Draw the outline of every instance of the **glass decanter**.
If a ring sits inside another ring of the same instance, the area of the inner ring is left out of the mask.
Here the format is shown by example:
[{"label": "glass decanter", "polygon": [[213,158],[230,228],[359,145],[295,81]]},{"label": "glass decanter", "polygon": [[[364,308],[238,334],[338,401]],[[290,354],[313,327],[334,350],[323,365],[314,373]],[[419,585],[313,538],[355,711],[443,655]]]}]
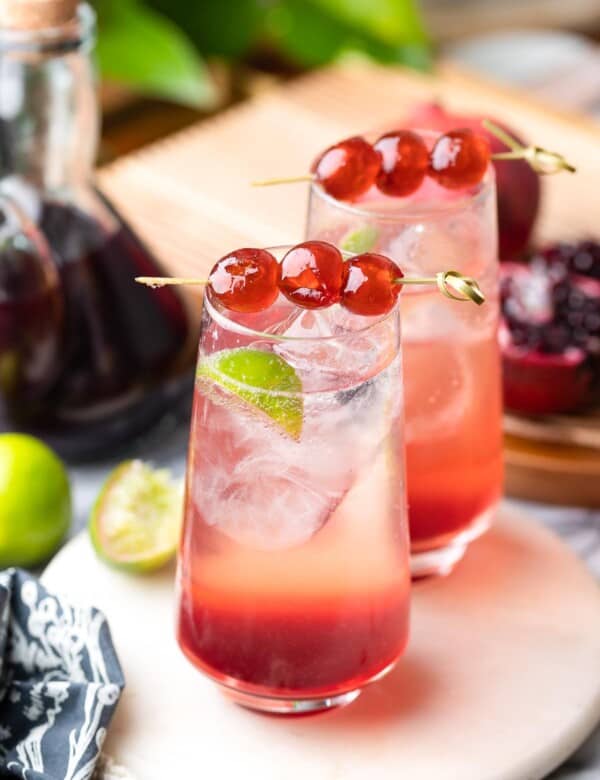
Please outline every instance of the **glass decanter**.
[{"label": "glass decanter", "polygon": [[[44,26],[40,10],[32,24],[0,25],[0,195],[10,211],[13,237],[18,234],[22,253],[27,254],[25,237],[41,232],[27,262],[46,283],[46,293],[60,312],[42,334],[57,341],[43,382],[38,382],[34,399],[22,396],[18,415],[12,412],[13,405],[2,398],[4,411],[0,424],[3,430],[24,430],[43,437],[67,457],[90,457],[126,442],[174,410],[188,407],[192,383],[194,330],[188,307],[178,291],[167,288],[154,290],[135,284],[134,276],[162,274],[160,266],[109,201],[95,188],[93,172],[99,126],[92,57],[95,25],[94,11],[85,3],[71,8],[68,18],[53,18],[51,26]],[[8,333],[17,318],[33,340],[38,329],[34,308],[3,312],[0,327]],[[0,282],[11,263],[10,254],[0,242]],[[54,283],[42,255],[45,238],[56,273]],[[53,3],[28,1],[47,12]],[[0,394],[7,395],[0,381]],[[29,292],[35,299],[37,287]]]}]

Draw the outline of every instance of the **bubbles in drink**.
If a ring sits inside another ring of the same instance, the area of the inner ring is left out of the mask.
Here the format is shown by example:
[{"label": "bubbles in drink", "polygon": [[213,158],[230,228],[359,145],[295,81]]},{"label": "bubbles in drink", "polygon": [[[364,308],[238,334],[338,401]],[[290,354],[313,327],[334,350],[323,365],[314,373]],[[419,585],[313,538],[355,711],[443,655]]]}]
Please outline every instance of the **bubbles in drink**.
[{"label": "bubbles in drink", "polygon": [[375,378],[332,391],[307,393],[304,397],[304,421],[300,441],[293,439],[263,413],[215,386],[197,394],[197,416],[201,416],[205,435],[195,443],[192,457],[195,476],[192,498],[205,523],[216,528],[242,545],[261,550],[284,549],[304,544],[325,524],[361,472],[372,462],[389,431],[389,415],[397,415],[402,398],[392,390],[397,387],[398,358]]}]

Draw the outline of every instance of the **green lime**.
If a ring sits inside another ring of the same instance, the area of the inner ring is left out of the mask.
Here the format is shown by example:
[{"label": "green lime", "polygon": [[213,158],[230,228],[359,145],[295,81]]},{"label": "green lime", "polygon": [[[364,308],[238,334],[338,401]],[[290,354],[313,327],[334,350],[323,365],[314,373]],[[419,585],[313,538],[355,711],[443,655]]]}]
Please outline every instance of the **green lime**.
[{"label": "green lime", "polygon": [[112,471],[102,488],[91,513],[89,528],[91,539],[97,554],[103,559],[116,567],[135,572],[146,572],[159,568],[172,558],[177,548],[182,518],[182,482],[173,480],[168,469],[155,469],[140,460],[131,460],[122,463]]},{"label": "green lime", "polygon": [[379,237],[379,232],[375,226],[367,224],[350,231],[341,239],[340,248],[344,251],[349,252],[354,254],[358,254],[370,251],[374,248]]},{"label": "green lime", "polygon": [[265,414],[294,439],[299,439],[302,430],[303,414],[302,384],[294,368],[281,357],[274,353],[248,348],[223,350],[201,360],[198,367],[197,375],[200,380],[208,379],[215,383]]},{"label": "green lime", "polygon": [[33,566],[46,560],[55,550],[67,532],[71,517],[71,501],[68,477],[63,463],[47,446],[37,439],[27,435],[9,433],[0,435],[0,568],[11,566]]}]

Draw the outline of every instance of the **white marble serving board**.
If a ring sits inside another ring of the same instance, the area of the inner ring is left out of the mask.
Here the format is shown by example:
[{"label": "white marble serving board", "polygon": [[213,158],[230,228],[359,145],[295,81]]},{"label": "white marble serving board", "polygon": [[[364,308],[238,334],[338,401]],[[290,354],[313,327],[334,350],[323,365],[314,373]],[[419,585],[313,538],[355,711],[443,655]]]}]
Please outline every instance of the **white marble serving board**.
[{"label": "white marble serving board", "polygon": [[600,718],[600,589],[586,569],[558,538],[527,517],[504,510],[494,529],[473,545],[465,560],[448,579],[424,582],[415,588],[411,640],[405,657],[388,677],[372,686],[347,708],[311,717],[288,719],[256,715],[229,702],[181,656],[173,637],[173,569],[146,578],[113,572],[96,559],[85,533],[75,538],[55,557],[42,578],[48,587],[67,593],[73,601],[95,604],[106,612],[128,684],[109,734],[105,750],[140,780],[163,780],[174,777],[265,780],[388,780],[538,780],[559,764],[580,744]]}]

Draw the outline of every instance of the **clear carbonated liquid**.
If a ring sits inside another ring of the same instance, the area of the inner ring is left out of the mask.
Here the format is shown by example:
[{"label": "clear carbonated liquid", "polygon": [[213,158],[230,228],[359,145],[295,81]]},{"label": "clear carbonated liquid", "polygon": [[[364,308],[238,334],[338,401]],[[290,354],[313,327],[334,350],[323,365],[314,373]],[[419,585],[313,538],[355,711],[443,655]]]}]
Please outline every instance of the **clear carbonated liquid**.
[{"label": "clear carbonated liquid", "polygon": [[405,288],[400,296],[406,403],[407,490],[411,541],[413,552],[438,549],[488,518],[500,497],[502,482],[502,418],[500,360],[497,333],[499,313],[496,208],[493,175],[491,171],[481,185],[469,192],[444,190],[429,180],[409,198],[385,198],[373,190],[358,204],[341,204],[312,187],[306,236],[343,245],[348,235],[367,235],[371,250],[393,258],[407,275],[433,275],[439,271],[453,269],[477,279],[487,298],[483,306],[446,300],[433,288]]},{"label": "clear carbonated liquid", "polygon": [[[399,355],[393,348],[386,351],[358,336],[343,346],[324,343],[261,344],[280,353],[297,371],[303,383],[303,429],[298,441],[278,428],[271,419],[205,379],[196,384],[189,454],[184,529],[179,566],[178,638],[183,651],[198,667],[223,684],[257,695],[310,698],[348,691],[361,686],[394,662],[403,650],[407,637],[409,581],[401,442],[397,432],[402,408]],[[207,359],[202,346],[224,342],[219,327],[205,324],[199,360]],[[326,319],[306,312],[312,331]],[[364,363],[347,366],[345,359],[362,352]]]}]

